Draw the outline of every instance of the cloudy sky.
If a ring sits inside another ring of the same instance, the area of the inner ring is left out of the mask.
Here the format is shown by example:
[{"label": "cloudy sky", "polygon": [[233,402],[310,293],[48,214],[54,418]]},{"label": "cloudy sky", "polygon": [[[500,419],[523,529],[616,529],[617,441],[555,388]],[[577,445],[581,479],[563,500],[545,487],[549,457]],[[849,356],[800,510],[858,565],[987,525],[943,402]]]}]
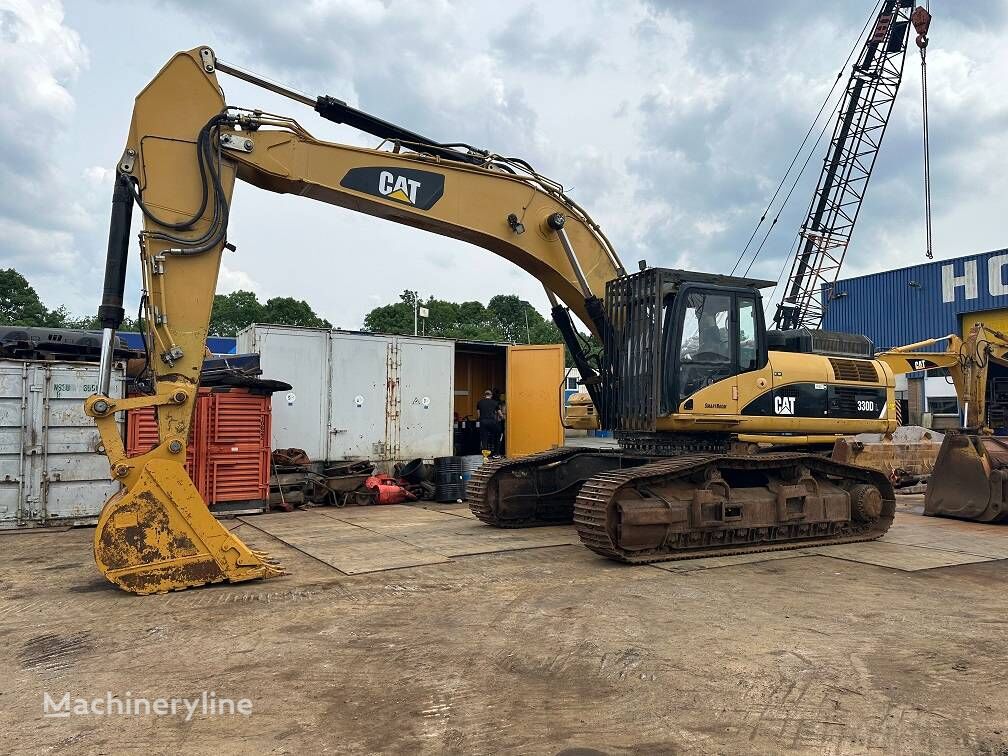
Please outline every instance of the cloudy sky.
[{"label": "cloudy sky", "polygon": [[[48,306],[92,313],[99,300],[112,172],[125,141],[134,96],[175,51],[209,43],[224,60],[313,95],[328,94],[444,142],[462,141],[523,158],[559,182],[600,222],[629,268],[642,257],[652,264],[726,273],[731,268],[875,3],[871,0],[813,4],[805,0],[559,0],[525,3],[368,0],[133,2],[0,0],[0,267],[14,266],[28,277]],[[486,299],[497,293],[518,293],[546,311],[542,288],[529,275],[479,248],[316,203],[240,185],[236,192],[228,236],[240,249],[226,257],[218,292],[249,288],[263,298],[287,294],[303,298],[337,326],[358,328],[366,312],[410,287],[445,299]],[[936,0],[928,57],[936,256],[949,257],[1008,246],[1004,217],[1008,183],[1008,0]],[[851,275],[920,262],[924,252],[919,59],[911,48],[902,89],[843,272]],[[374,146],[375,140],[320,119],[309,109],[221,75],[229,103],[290,114],[321,139]],[[751,273],[777,280],[808,205],[821,160],[818,154]],[[129,296],[135,304],[139,278],[134,265]]]}]

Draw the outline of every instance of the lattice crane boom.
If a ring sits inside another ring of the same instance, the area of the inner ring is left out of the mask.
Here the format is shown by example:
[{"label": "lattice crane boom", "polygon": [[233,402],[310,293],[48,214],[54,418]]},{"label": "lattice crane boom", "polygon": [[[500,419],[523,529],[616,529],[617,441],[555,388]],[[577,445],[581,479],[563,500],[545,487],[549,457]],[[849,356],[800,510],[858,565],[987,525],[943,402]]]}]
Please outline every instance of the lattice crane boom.
[{"label": "lattice crane boom", "polygon": [[869,31],[860,54],[853,66],[837,116],[826,159],[805,221],[799,231],[799,240],[785,290],[774,317],[776,328],[820,327],[826,305],[824,289],[829,290],[835,282],[844,259],[901,82],[908,43],[913,0],[884,0],[874,25]]}]

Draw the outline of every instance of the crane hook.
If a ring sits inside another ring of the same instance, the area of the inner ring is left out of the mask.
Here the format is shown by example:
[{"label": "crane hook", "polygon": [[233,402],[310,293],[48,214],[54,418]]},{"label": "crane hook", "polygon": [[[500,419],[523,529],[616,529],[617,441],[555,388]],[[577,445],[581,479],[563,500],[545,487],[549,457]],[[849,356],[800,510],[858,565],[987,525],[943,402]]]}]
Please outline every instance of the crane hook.
[{"label": "crane hook", "polygon": [[911,15],[910,19],[917,34],[915,42],[922,52],[929,42],[927,35],[932,18],[932,16],[924,6],[918,6]]}]

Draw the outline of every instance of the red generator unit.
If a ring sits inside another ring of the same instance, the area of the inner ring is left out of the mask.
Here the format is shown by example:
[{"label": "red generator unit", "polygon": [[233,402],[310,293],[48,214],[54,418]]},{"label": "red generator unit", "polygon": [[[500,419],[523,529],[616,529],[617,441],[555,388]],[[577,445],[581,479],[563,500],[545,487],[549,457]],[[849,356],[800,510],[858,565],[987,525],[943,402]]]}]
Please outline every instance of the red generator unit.
[{"label": "red generator unit", "polygon": [[[188,446],[185,467],[200,494],[213,513],[232,514],[262,512],[268,508],[271,443],[271,396],[242,387],[200,387]],[[153,407],[127,411],[127,454],[131,456],[145,453],[157,444],[157,431]]]}]

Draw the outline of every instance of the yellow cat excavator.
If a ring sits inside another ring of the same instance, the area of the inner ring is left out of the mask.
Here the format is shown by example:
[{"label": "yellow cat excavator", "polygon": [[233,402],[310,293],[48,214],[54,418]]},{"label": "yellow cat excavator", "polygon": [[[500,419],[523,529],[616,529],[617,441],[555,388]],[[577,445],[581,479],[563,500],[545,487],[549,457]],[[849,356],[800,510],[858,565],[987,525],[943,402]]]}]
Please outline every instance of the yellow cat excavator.
[{"label": "yellow cat excavator", "polygon": [[[959,430],[946,433],[929,479],[925,496],[924,511],[926,515],[945,516],[981,522],[1008,522],[1008,374],[1008,336],[977,321],[969,330],[963,340],[954,335],[925,341],[883,353],[879,357],[899,373],[944,369],[955,387],[964,426]],[[945,342],[945,350],[939,353],[924,351]]]},{"label": "yellow cat excavator", "polygon": [[[292,193],[466,241],[488,249],[530,272],[545,285],[571,337],[577,340],[567,307],[592,328],[605,321],[601,296],[607,281],[625,276],[620,260],[595,222],[554,183],[523,162],[459,144],[444,145],[326,97],[309,98],[220,63],[208,46],[177,53],[137,96],[125,150],[117,166],[100,318],[103,327],[99,390],[85,402],[85,411],[96,420],[113,476],[123,487],[104,507],[93,538],[96,563],[106,577],[121,588],[138,593],[160,592],[223,580],[240,581],[279,574],[280,567],[224,529],[209,512],[183,467],[221,255],[228,248],[228,215],[236,178],[273,192]],[[123,299],[133,204],[142,210],[144,227],[139,235],[149,394],[117,400],[108,396],[115,331],[124,319]],[[228,106],[216,76],[223,71],[313,107],[323,117],[381,137],[386,149],[365,149],[319,141],[291,118]],[[128,457],[114,421],[116,413],[140,407],[155,407],[160,443],[146,454]]]},{"label": "yellow cat excavator", "polygon": [[[135,593],[163,592],[224,580],[236,582],[279,574],[280,566],[249,548],[213,518],[183,467],[220,260],[228,242],[228,218],[235,179],[278,193],[292,193],[472,243],[510,260],[542,282],[553,305],[552,313],[606,428],[616,430],[620,451],[563,449],[486,465],[475,475],[466,496],[479,519],[502,528],[574,520],[584,545],[614,560],[637,562],[867,540],[881,536],[893,521],[895,493],[885,475],[823,456],[839,434],[892,431],[896,426],[893,362],[913,370],[912,354],[878,360],[866,338],[809,329],[767,331],[759,291],[772,282],[662,268],[628,274],[598,225],[552,181],[524,162],[464,145],[439,143],[324,96],[311,99],[220,62],[210,48],[202,47],[176,54],[136,98],[127,144],[117,167],[102,304],[103,345],[99,389],[84,405],[98,426],[113,475],[123,486],[102,511],[94,538],[95,562],[110,582]],[[115,330],[120,326],[133,203],[143,212],[140,252],[150,394],[124,399],[108,397]],[[314,108],[322,117],[377,135],[385,148],[369,149],[319,141],[291,118],[227,105],[217,74],[228,73]],[[144,455],[127,457],[113,417],[136,407],[155,407],[160,443]],[[589,354],[574,327],[572,312],[603,342],[601,354]]]}]

